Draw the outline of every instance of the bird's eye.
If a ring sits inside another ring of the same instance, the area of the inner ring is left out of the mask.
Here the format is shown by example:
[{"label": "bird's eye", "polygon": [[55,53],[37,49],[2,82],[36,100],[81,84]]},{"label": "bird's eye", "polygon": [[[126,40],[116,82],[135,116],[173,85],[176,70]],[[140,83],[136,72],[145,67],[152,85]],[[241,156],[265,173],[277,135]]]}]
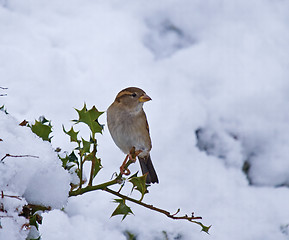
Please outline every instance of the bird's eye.
[{"label": "bird's eye", "polygon": [[138,95],[136,93],[132,93],[131,95],[132,97],[136,97]]}]

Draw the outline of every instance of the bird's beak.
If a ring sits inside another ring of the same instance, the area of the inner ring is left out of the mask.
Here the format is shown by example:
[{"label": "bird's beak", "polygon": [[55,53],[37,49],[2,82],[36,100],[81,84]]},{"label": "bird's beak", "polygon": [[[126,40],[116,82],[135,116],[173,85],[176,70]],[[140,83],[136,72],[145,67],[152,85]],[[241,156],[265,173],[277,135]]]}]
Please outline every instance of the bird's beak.
[{"label": "bird's beak", "polygon": [[146,95],[141,96],[139,99],[140,102],[146,102],[152,100],[149,96],[145,94]]}]

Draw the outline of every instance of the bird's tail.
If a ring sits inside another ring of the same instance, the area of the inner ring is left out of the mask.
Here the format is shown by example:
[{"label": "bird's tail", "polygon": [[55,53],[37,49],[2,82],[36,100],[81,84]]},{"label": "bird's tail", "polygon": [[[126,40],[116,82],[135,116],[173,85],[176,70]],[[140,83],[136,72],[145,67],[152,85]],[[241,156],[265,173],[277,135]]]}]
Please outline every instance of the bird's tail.
[{"label": "bird's tail", "polygon": [[147,173],[146,183],[159,183],[157,175],[152,163],[150,155],[149,155],[142,158],[138,157],[142,171],[143,175]]}]

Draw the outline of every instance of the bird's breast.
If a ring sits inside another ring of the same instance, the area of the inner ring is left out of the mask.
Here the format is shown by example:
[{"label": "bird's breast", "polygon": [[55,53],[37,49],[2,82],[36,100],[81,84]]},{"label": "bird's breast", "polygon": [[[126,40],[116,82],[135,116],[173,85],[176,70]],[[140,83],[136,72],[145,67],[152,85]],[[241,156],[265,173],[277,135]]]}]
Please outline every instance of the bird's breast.
[{"label": "bird's breast", "polygon": [[130,115],[126,113],[122,113],[118,112],[117,116],[110,116],[108,113],[108,127],[114,141],[119,148],[127,155],[133,147],[144,152],[145,153],[150,151],[151,147],[151,142],[150,137],[148,131],[146,127],[146,119],[145,115],[144,118],[137,115]]}]

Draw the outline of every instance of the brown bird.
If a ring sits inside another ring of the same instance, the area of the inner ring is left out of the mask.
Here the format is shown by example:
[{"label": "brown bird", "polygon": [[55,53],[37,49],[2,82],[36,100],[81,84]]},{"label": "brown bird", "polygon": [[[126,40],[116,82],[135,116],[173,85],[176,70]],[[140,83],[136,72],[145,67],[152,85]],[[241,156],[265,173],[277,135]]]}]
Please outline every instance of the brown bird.
[{"label": "brown bird", "polygon": [[128,156],[129,156],[133,148],[137,154],[143,174],[147,174],[146,183],[158,183],[158,178],[150,157],[150,151],[152,147],[146,115],[143,109],[143,103],[152,100],[142,89],[134,87],[129,87],[119,92],[116,97],[114,102],[110,106],[107,111],[107,120],[110,133],[116,145]]}]

